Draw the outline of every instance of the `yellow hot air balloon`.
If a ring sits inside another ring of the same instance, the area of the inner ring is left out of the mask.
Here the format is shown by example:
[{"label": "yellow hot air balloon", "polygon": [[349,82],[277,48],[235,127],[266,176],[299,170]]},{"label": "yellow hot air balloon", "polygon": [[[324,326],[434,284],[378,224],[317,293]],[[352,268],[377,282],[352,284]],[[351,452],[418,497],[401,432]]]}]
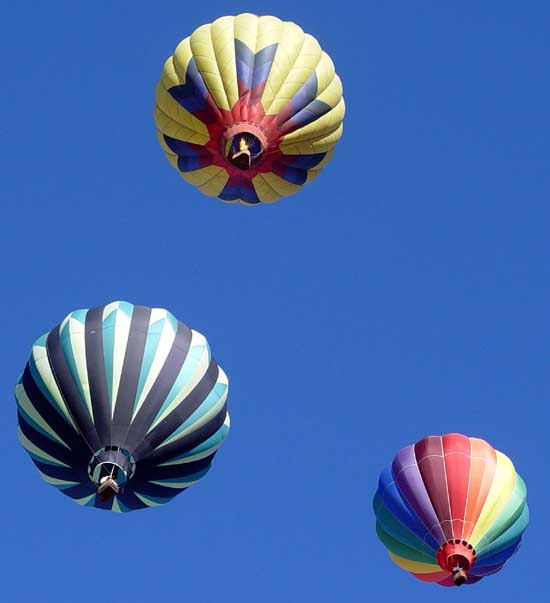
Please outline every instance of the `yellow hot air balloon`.
[{"label": "yellow hot air balloon", "polygon": [[285,22],[275,17],[241,14],[220,18],[195,30],[190,37],[183,39],[165,63],[156,94],[155,119],[159,141],[168,159],[184,179],[209,196],[216,196],[224,201],[251,204],[274,201],[296,192],[305,184],[314,179],[329,160],[341,135],[345,109],[341,82],[329,57],[314,38],[292,22]]}]

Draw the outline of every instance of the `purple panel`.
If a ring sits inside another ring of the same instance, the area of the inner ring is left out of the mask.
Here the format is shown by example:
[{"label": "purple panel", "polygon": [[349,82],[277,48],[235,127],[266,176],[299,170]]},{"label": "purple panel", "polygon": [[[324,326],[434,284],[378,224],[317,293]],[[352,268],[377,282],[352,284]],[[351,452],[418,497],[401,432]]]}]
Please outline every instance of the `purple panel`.
[{"label": "purple panel", "polygon": [[495,573],[500,570],[503,566],[504,562],[497,565],[485,567],[481,567],[474,565],[468,574],[473,577],[476,576],[481,577]]},{"label": "purple panel", "polygon": [[446,542],[446,538],[439,524],[439,522],[425,487],[417,464],[413,445],[401,449],[395,457],[392,466],[392,473],[395,481],[403,497],[409,505],[416,513],[427,529],[439,544]]}]

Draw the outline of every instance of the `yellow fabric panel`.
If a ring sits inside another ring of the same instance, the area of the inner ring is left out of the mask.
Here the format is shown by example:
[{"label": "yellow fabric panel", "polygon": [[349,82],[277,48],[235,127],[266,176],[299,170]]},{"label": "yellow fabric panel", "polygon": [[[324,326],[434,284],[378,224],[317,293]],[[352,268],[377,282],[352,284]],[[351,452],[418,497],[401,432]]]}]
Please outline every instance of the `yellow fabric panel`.
[{"label": "yellow fabric panel", "polygon": [[[266,110],[266,114],[277,114],[286,106],[315,70],[319,64],[322,56],[322,51],[316,39],[306,33],[301,50],[295,60],[282,85]],[[265,109],[266,105],[263,97],[262,101]],[[278,50],[275,57],[277,58]]]},{"label": "yellow fabric panel", "polygon": [[161,108],[157,105],[154,110],[154,117],[158,130],[167,135],[173,138],[184,141],[202,145],[209,141],[209,135],[207,130],[205,127],[205,132],[198,132],[186,126],[179,123],[163,112]]},{"label": "yellow fabric panel", "polygon": [[165,145],[163,134],[157,129],[157,137],[158,141],[166,156],[168,160],[173,167],[179,171],[178,164],[178,156],[172,152],[166,144]]},{"label": "yellow fabric panel", "polygon": [[279,149],[286,155],[314,154],[332,150],[341,137],[343,130],[343,126],[340,122],[339,128],[326,136],[322,136],[316,139],[302,141],[294,143],[286,143],[284,140]]},{"label": "yellow fabric panel", "polygon": [[[293,194],[302,188],[302,186],[291,183],[273,173],[269,172],[256,175],[252,181],[254,187],[259,200],[267,202],[276,200],[281,197]],[[266,198],[264,198],[259,189],[261,187],[262,194],[266,194]]]},{"label": "yellow fabric panel", "polygon": [[321,59],[315,71],[317,76],[318,86],[318,95],[321,93],[331,84],[335,77],[335,70],[334,65],[329,55],[322,51]]},{"label": "yellow fabric panel", "polygon": [[390,557],[394,563],[403,569],[409,572],[417,574],[426,574],[430,573],[441,572],[440,565],[424,563],[405,559],[392,553],[393,552],[387,551]]},{"label": "yellow fabric panel", "polygon": [[275,54],[274,58],[262,97],[262,105],[266,113],[276,113],[276,111],[268,111],[278,94],[288,75],[292,69],[301,50],[305,39],[305,35],[301,28],[295,24],[290,22],[284,22],[281,34],[281,39]]},{"label": "yellow fabric panel", "polygon": [[198,69],[209,91],[218,107],[226,110],[230,110],[230,108],[217,62],[212,37],[212,27],[209,23],[196,29],[190,37],[190,46]]},{"label": "yellow fabric panel", "polygon": [[259,20],[257,16],[249,13],[244,13],[235,17],[234,22],[234,34],[235,38],[247,46],[249,49],[254,50],[258,34]]},{"label": "yellow fabric panel", "polygon": [[173,56],[170,56],[166,61],[163,67],[161,75],[160,82],[166,90],[174,86],[179,85],[183,83],[176,71],[174,64]]},{"label": "yellow fabric panel", "polygon": [[283,22],[278,18],[271,16],[263,16],[259,18],[259,27],[257,39],[254,45],[250,46],[256,53],[264,48],[280,41],[284,26]]},{"label": "yellow fabric panel", "polygon": [[259,200],[263,203],[272,203],[279,200],[282,196],[276,190],[272,189],[269,185],[265,180],[262,174],[258,174],[254,179],[254,189]]},{"label": "yellow fabric panel", "polygon": [[227,100],[230,108],[236,103],[239,97],[238,92],[235,53],[234,30],[234,17],[222,17],[212,23],[211,32],[213,47],[219,71]]},{"label": "yellow fabric panel", "polygon": [[264,48],[280,41],[284,25],[280,19],[272,16],[264,16],[260,17],[247,13],[235,16],[234,37],[247,46],[253,53],[257,53]]},{"label": "yellow fabric panel", "polygon": [[275,191],[266,181],[263,174],[258,174],[253,181],[253,185],[257,196],[260,201],[266,203],[270,203],[279,200],[282,196]]},{"label": "yellow fabric panel", "polygon": [[216,196],[220,194],[228,180],[229,176],[226,170],[220,167],[212,165],[189,172],[180,172],[180,174],[186,181],[195,186],[205,194],[208,196]]},{"label": "yellow fabric panel", "polygon": [[496,450],[497,465],[495,475],[490,490],[470,539],[470,543],[475,548],[487,531],[504,508],[512,494],[515,487],[517,477],[513,463],[507,456]]},{"label": "yellow fabric panel", "polygon": [[[186,83],[186,74],[189,63],[193,56],[190,44],[190,38],[188,37],[181,41],[177,46],[172,56],[173,68],[178,79],[178,83]],[[165,64],[163,74],[166,70],[166,76],[169,77],[170,73],[166,63]]]},{"label": "yellow fabric panel", "polygon": [[308,172],[306,180],[304,184],[307,184],[311,182],[317,178],[321,172],[321,170],[308,170]]},{"label": "yellow fabric panel", "polygon": [[333,108],[337,106],[342,99],[343,91],[342,85],[341,81],[339,77],[335,75],[330,83],[322,92],[317,95],[317,100],[321,101]]},{"label": "yellow fabric panel", "polygon": [[306,184],[313,181],[320,173],[324,167],[331,159],[335,150],[330,150],[332,151],[327,152],[323,160],[319,164],[312,168],[308,170],[308,174],[305,185]]},{"label": "yellow fabric panel", "polygon": [[283,138],[282,149],[285,144],[298,143],[305,141],[310,141],[330,134],[336,130],[343,120],[345,112],[345,104],[342,97],[339,103],[329,111],[319,118],[301,128],[290,133]]},{"label": "yellow fabric panel", "polygon": [[172,121],[184,127],[186,132],[181,131],[183,136],[178,136],[178,139],[203,145],[207,143],[210,137],[208,131],[207,126],[188,111],[174,99],[160,82],[156,90],[156,107],[158,108],[159,120],[163,120],[165,124]]}]

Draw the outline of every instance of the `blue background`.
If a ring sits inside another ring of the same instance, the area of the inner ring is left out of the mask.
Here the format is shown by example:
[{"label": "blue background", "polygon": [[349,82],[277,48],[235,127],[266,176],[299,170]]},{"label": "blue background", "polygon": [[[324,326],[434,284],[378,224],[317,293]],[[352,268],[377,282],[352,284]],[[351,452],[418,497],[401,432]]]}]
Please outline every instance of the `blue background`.
[{"label": "blue background", "polygon": [[[0,98],[2,337],[0,353],[2,493],[2,598],[6,601],[70,603],[101,600],[125,603],[155,601],[239,602],[407,600],[411,602],[468,596],[470,601],[547,601],[546,550],[550,529],[548,463],[550,308],[550,88],[548,81],[550,4],[546,1],[443,3],[434,0],[323,4],[294,0],[243,2],[51,2],[35,0],[7,3],[0,20],[1,93]],[[178,318],[207,336],[216,357],[229,376],[232,430],[206,479],[165,507],[119,516],[80,507],[43,483],[17,440],[13,387],[35,340],[72,310],[117,300],[169,308]],[[205,21],[247,10],[293,20],[318,38],[342,77],[348,109],[344,137],[325,172],[299,194],[274,205],[251,208],[228,205],[202,196],[178,177],[158,147],[152,115],[155,87],[163,62],[180,40]],[[527,483],[532,522],[521,551],[501,572],[470,588],[445,590],[418,582],[392,564],[375,535],[371,501],[379,472],[399,448],[426,435],[451,431],[482,437],[510,456]]]}]

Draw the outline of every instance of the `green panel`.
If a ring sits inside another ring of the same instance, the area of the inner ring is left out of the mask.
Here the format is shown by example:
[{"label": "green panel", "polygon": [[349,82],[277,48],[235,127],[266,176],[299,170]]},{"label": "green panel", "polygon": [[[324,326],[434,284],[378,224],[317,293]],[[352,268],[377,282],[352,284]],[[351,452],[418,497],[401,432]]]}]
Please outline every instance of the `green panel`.
[{"label": "green panel", "polygon": [[420,552],[400,542],[387,533],[377,521],[376,526],[376,530],[378,537],[388,550],[394,554],[405,559],[417,562],[429,563],[432,564],[437,563],[435,554],[432,550],[429,555]]},{"label": "green panel", "polygon": [[377,520],[386,533],[401,543],[430,557],[433,558],[434,554],[434,550],[403,524],[390,512],[384,504],[378,492],[374,499],[374,507],[376,511]]},{"label": "green panel", "polygon": [[526,486],[524,481],[518,474],[516,477],[516,482],[514,490],[509,500],[501,512],[476,547],[476,551],[478,556],[483,552],[486,557],[486,548],[501,535],[505,532],[519,519],[526,504]]}]

